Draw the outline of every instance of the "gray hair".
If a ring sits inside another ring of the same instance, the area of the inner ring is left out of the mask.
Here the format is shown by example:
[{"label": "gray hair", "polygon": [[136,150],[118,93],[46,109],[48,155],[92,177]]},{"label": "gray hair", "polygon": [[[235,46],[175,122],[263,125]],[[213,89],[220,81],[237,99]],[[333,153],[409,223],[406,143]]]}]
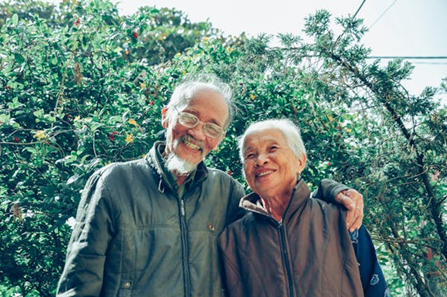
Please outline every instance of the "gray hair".
[{"label": "gray hair", "polygon": [[257,132],[268,129],[275,129],[280,131],[284,136],[288,145],[297,157],[301,156],[302,154],[306,155],[306,150],[303,142],[301,136],[300,130],[298,126],[294,124],[291,120],[287,119],[270,119],[252,123],[246,130],[243,135],[238,138],[238,142],[239,154],[242,163],[244,163],[244,153],[243,148],[244,142],[247,136],[252,133]]},{"label": "gray hair", "polygon": [[186,108],[191,100],[201,91],[212,91],[222,96],[227,104],[228,108],[228,117],[224,124],[223,129],[226,130],[233,119],[235,107],[232,101],[232,91],[230,85],[221,81],[220,79],[213,75],[205,75],[207,76],[196,77],[182,83],[176,87],[167,106],[168,108],[166,116],[168,120],[172,116],[171,112],[176,108],[180,110]]}]

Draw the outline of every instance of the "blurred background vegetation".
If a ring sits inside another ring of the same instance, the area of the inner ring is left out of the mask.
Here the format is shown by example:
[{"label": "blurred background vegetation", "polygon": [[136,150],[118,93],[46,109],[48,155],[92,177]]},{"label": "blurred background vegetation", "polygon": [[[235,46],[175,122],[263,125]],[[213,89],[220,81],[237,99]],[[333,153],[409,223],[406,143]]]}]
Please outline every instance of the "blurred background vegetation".
[{"label": "blurred background vegetation", "polygon": [[[233,87],[238,114],[219,149],[208,158],[207,164],[224,170],[243,183],[236,147],[236,138],[252,120],[284,117],[291,118],[301,126],[310,161],[303,177],[314,187],[321,178],[333,178],[362,192],[365,200],[365,224],[372,235],[393,296],[445,296],[447,292],[447,235],[446,212],[447,184],[447,108],[439,104],[437,94],[447,91],[445,83],[436,88],[427,88],[420,94],[409,94],[400,82],[411,77],[412,65],[401,60],[394,60],[385,65],[367,59],[370,50],[362,45],[361,39],[365,31],[362,20],[349,17],[333,19],[328,11],[318,11],[306,20],[305,34],[312,39],[306,43],[298,35],[278,34],[282,46],[271,47],[271,36],[224,36],[210,23],[191,23],[181,11],[143,6],[134,15],[120,16],[115,5],[108,0],[63,1],[57,6],[34,0],[0,2],[0,259],[0,291],[3,296],[53,296],[62,269],[71,226],[85,181],[97,169],[111,162],[142,158],[156,140],[163,139],[160,115],[176,84],[189,74],[213,72]],[[340,29],[338,36],[330,29],[334,23]]]}]

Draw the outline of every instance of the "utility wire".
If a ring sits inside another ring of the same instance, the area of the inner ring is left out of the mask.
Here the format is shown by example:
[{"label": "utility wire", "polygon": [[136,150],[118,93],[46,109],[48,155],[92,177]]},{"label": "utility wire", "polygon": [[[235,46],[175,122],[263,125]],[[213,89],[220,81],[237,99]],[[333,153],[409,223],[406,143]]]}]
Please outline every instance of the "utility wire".
[{"label": "utility wire", "polygon": [[[366,1],[367,0],[363,0],[363,2],[362,2],[352,18],[353,21],[356,17],[358,13],[359,12]],[[337,38],[334,44],[334,46],[338,43],[341,38],[346,32],[346,30],[344,30]]]},{"label": "utility wire", "polygon": [[366,57],[366,59],[380,59],[384,60],[391,59],[396,59],[413,60],[417,60],[417,61],[412,62],[413,64],[424,65],[439,65],[444,66],[442,65],[447,65],[447,62],[425,62],[420,60],[447,60],[447,56],[368,56],[370,57]]},{"label": "utility wire", "polygon": [[366,58],[369,59],[396,59],[401,58],[399,59],[416,60],[442,60],[447,59],[447,56],[370,56]]},{"label": "utility wire", "polygon": [[413,64],[420,65],[447,65],[447,62],[441,63],[443,62],[437,62],[439,63],[433,62],[413,62]]},{"label": "utility wire", "polygon": [[367,0],[363,0],[363,1],[357,10],[352,18],[355,19],[357,15],[363,6],[366,1]]},{"label": "utility wire", "polygon": [[380,20],[397,1],[398,0],[395,0],[381,15],[377,18],[369,28],[370,29]]},{"label": "utility wire", "polygon": [[[370,56],[365,59],[396,59],[401,58],[399,59],[414,60],[442,60],[447,59],[447,56]],[[369,28],[370,29],[386,14],[397,1],[398,0],[394,0],[394,2],[389,5],[385,10],[373,23]],[[362,2],[355,13],[352,18],[355,19],[358,13],[359,13],[366,1],[367,0],[363,0]],[[436,63],[425,62],[427,63],[421,62],[415,62],[413,63],[418,64],[445,65],[446,63]],[[338,41],[338,40],[341,36],[340,35],[336,42]]]}]

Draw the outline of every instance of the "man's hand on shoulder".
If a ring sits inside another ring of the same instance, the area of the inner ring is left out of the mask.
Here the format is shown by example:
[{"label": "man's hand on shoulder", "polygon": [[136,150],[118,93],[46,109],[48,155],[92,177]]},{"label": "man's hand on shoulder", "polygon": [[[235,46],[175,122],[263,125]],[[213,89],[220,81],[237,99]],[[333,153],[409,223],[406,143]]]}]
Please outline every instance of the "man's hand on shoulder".
[{"label": "man's hand on shoulder", "polygon": [[348,228],[350,232],[352,232],[357,229],[359,229],[362,224],[363,217],[364,215],[363,210],[364,206],[363,199],[363,195],[357,191],[353,189],[348,189],[340,192],[335,196],[336,201],[340,203],[346,207],[348,211],[347,213],[346,222]]}]

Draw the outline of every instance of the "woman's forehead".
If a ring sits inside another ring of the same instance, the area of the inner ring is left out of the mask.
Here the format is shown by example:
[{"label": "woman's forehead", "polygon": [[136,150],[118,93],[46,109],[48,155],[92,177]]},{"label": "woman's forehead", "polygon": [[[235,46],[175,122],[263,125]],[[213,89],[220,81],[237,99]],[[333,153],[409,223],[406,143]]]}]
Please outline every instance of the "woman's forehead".
[{"label": "woman's forehead", "polygon": [[278,129],[270,128],[262,129],[251,132],[245,137],[243,145],[244,148],[247,149],[253,146],[265,145],[270,144],[287,144],[286,140],[282,132]]}]

